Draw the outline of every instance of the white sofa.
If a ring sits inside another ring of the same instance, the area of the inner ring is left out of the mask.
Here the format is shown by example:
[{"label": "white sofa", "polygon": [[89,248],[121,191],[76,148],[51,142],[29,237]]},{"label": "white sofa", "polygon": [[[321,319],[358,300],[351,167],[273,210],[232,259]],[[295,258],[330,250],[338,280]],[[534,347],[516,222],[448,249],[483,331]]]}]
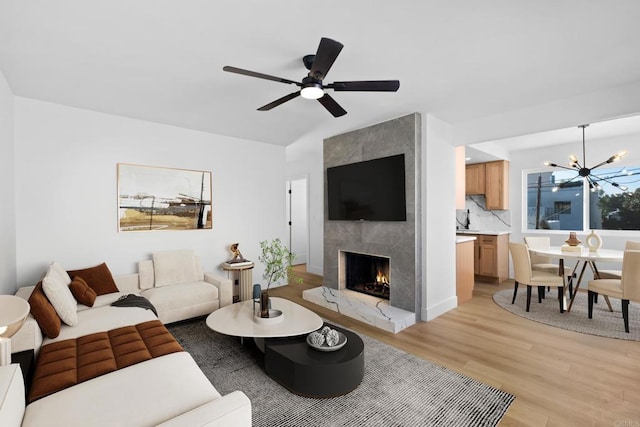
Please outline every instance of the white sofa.
[{"label": "white sofa", "polygon": [[[156,258],[167,257],[176,260],[186,259],[188,265],[192,263],[191,268],[176,267],[169,263],[166,269],[155,269],[154,260],[143,260],[138,263],[139,273],[113,276],[119,292],[97,296],[94,307],[109,305],[120,297],[131,293],[144,296],[153,304],[157,311],[159,320],[166,324],[209,314],[219,308],[232,304],[233,296],[233,288],[232,281],[203,271],[200,260],[189,251],[166,251],[153,254]],[[37,352],[43,341],[43,336],[34,318],[30,314],[24,325],[18,333],[11,338],[13,353],[33,348]],[[35,286],[18,288],[16,295],[28,300]],[[78,303],[78,312],[86,310],[90,308]],[[187,281],[180,281],[183,277]]]},{"label": "white sofa", "polygon": [[[75,426],[111,425],[152,426],[251,426],[251,403],[244,393],[238,390],[222,397],[187,352],[177,352],[158,357],[105,374],[49,395],[26,405],[22,376],[18,365],[0,366],[0,425],[33,427],[54,425]],[[109,305],[121,296],[130,293],[137,293],[148,298],[156,308],[160,319],[165,323],[210,313],[219,307],[231,303],[231,281],[203,273],[200,280],[165,284],[155,279],[162,278],[143,270],[149,262],[141,262],[142,273],[113,277],[120,292],[97,296],[92,308],[78,304],[78,322],[76,326],[62,325],[58,336],[53,339],[43,336],[35,319],[30,316],[21,330],[12,337],[12,352],[34,349],[37,354],[42,345],[157,319],[151,310],[135,307],[114,307]],[[19,288],[16,295],[28,299],[34,287]]]},{"label": "white sofa", "polygon": [[159,319],[165,324],[209,314],[218,308],[232,304],[233,294],[232,281],[203,271],[199,257],[195,256],[192,251],[163,251],[154,253],[151,260],[145,260],[138,263],[138,274],[131,278],[131,286],[135,285],[140,290],[140,294],[149,300],[157,309]]}]

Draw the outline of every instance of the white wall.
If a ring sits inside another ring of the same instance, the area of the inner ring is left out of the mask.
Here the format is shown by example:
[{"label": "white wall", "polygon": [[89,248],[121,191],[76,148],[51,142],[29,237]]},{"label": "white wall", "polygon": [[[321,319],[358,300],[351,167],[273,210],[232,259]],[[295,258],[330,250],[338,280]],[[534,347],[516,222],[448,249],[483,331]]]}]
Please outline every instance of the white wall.
[{"label": "white wall", "polygon": [[422,228],[423,284],[422,319],[429,321],[457,306],[456,287],[456,276],[455,227],[456,223],[455,182],[455,151],[452,127],[447,123],[429,114],[423,114],[422,175],[423,202],[422,209]]},{"label": "white wall", "polygon": [[[244,256],[255,261],[254,283],[260,283],[263,269],[257,262],[260,240],[287,237],[285,207],[285,149],[281,147],[120,117],[23,98],[15,97],[15,158],[17,246],[17,274],[19,287],[37,282],[51,261],[57,260],[67,269],[88,267],[105,261],[115,275],[137,271],[136,261],[150,257],[150,253],[158,250],[192,248],[201,256],[206,271],[218,269],[220,263],[230,258],[229,245],[237,241]],[[116,166],[118,162],[212,171],[213,230],[137,232],[117,232],[117,191]]]},{"label": "white wall", "polygon": [[[568,237],[568,231],[541,230],[531,231],[523,230],[523,200],[526,196],[523,187],[523,171],[544,170],[554,170],[543,166],[544,161],[550,161],[560,164],[568,163],[568,155],[576,154],[582,164],[582,143],[580,139],[573,143],[539,149],[516,151],[510,151],[510,208],[512,216],[512,230],[510,240],[522,242],[525,235],[543,235],[550,236],[552,245],[562,245]],[[592,166],[608,158],[612,155],[624,149],[629,152],[622,162],[608,166],[640,165],[640,135],[635,135],[597,140],[589,140],[587,127],[586,140],[586,157],[588,166]],[[623,250],[626,240],[640,240],[640,231],[599,231],[603,241],[603,248]],[[597,267],[620,269],[621,265],[611,264]],[[588,231],[578,233],[578,238],[584,242]]]},{"label": "white wall", "polygon": [[15,224],[14,179],[14,98],[11,90],[1,70],[0,71],[0,294],[13,294],[16,289],[16,264],[15,245],[16,239]]},{"label": "white wall", "polygon": [[308,177],[308,207],[309,249],[307,267],[307,271],[319,275],[323,275],[323,251],[324,229],[323,225],[324,217],[323,213],[324,205],[324,181],[323,158],[323,137],[317,136],[309,136],[304,139],[300,140],[286,148],[287,175],[290,180],[304,176]]}]

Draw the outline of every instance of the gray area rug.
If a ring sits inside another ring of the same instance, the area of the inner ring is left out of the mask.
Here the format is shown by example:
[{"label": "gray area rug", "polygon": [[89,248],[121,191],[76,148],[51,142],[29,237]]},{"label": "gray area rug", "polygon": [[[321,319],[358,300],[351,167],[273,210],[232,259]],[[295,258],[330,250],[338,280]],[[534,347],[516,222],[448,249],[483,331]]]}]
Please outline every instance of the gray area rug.
[{"label": "gray area rug", "polygon": [[525,318],[556,327],[592,335],[636,341],[640,340],[640,306],[631,302],[629,306],[629,317],[630,333],[625,333],[620,299],[609,298],[614,311],[610,312],[603,297],[599,296],[598,303],[593,305],[593,319],[588,319],[588,301],[586,292],[578,292],[570,312],[560,313],[557,298],[557,292],[555,288],[548,291],[545,299],[538,304],[537,289],[533,288],[531,302],[530,311],[526,313],[526,286],[519,286],[515,304],[511,304],[513,289],[497,291],[493,296],[494,301],[501,307],[510,312]]},{"label": "gray area rug", "polygon": [[293,394],[266,375],[262,367],[262,355],[249,338],[242,346],[238,338],[218,334],[207,327],[201,319],[167,326],[181,345],[189,352],[218,391],[223,395],[236,390],[242,390],[251,400],[254,426],[490,426],[497,425],[513,400],[514,396],[394,348],[367,336],[361,335],[365,345],[365,373],[363,381],[357,389],[346,395],[328,399],[311,399]]}]

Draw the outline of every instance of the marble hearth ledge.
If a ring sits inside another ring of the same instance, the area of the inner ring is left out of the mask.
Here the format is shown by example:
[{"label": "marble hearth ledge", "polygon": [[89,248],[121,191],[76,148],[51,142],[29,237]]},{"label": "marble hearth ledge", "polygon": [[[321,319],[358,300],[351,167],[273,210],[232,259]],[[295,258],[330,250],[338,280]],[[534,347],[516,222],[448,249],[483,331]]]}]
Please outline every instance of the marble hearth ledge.
[{"label": "marble hearth ledge", "polygon": [[416,318],[415,313],[394,307],[390,306],[388,300],[374,297],[349,290],[337,290],[322,286],[322,287],[315,288],[303,291],[303,299],[355,319],[393,333],[397,333],[410,326],[416,323]]}]

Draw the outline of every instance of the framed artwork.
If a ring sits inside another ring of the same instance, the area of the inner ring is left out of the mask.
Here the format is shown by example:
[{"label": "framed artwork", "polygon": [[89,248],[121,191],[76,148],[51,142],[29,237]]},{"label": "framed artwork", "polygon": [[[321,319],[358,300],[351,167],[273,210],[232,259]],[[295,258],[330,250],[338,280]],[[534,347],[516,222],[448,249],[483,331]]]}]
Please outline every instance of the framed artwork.
[{"label": "framed artwork", "polygon": [[118,163],[117,168],[118,194],[118,230],[123,232],[173,230],[212,229],[212,173],[208,171],[190,170]]}]

